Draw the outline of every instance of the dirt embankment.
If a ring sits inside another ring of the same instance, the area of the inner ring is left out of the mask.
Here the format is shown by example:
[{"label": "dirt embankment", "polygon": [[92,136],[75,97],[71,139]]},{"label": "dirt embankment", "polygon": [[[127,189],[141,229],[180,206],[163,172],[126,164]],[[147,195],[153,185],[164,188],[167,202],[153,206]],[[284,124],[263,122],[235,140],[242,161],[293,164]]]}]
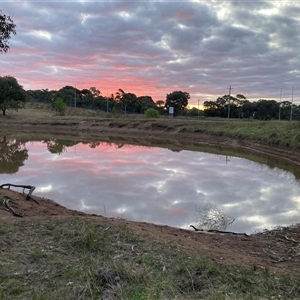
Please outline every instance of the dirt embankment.
[{"label": "dirt embankment", "polygon": [[296,149],[289,147],[280,147],[253,140],[237,139],[230,138],[223,135],[210,135],[199,132],[186,132],[184,125],[180,125],[169,127],[159,127],[150,120],[145,122],[118,122],[114,122],[114,120],[107,119],[100,122],[94,121],[83,121],[78,123],[61,125],[59,124],[40,124],[34,125],[26,123],[25,124],[13,123],[2,123],[1,128],[2,132],[9,131],[46,133],[61,134],[67,134],[85,138],[98,138],[110,136],[111,137],[131,137],[152,140],[154,144],[159,140],[174,140],[182,142],[197,144],[204,144],[216,146],[221,146],[238,149],[242,149],[264,154],[282,159],[300,165],[300,149]]},{"label": "dirt embankment", "polygon": [[[109,219],[113,222],[127,227],[145,238],[150,239],[161,240],[167,243],[178,244],[180,251],[190,254],[200,255],[222,264],[231,265],[238,265],[250,268],[255,268],[260,271],[277,272],[289,274],[300,274],[300,227],[299,225],[247,236],[248,235],[239,235],[199,232],[141,222],[134,222],[123,219]],[[33,199],[26,200],[26,195],[11,190],[0,188],[0,219],[3,227],[11,222],[18,222],[25,219],[30,220],[34,218],[55,218],[59,219],[72,217],[83,218],[106,218],[102,216],[90,215],[81,212],[70,210],[58,204],[51,200],[37,197],[32,195]],[[10,199],[8,205],[18,214],[24,217],[16,217],[3,203],[3,199]]]}]

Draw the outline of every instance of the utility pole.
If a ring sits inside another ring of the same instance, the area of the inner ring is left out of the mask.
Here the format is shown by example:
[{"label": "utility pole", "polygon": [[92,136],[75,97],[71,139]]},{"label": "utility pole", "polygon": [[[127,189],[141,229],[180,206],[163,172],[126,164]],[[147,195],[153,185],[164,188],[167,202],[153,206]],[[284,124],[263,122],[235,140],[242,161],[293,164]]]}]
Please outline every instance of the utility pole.
[{"label": "utility pole", "polygon": [[198,99],[198,118],[199,116],[199,97]]},{"label": "utility pole", "polygon": [[231,86],[227,89],[229,89],[229,96],[228,111],[228,120],[230,117],[230,106],[231,92],[232,89]]},{"label": "utility pole", "polygon": [[282,91],[282,87],[280,91],[280,96],[279,109],[279,122],[281,118],[281,101]]},{"label": "utility pole", "polygon": [[290,117],[290,121],[292,121],[292,115],[293,101],[293,95],[294,91],[294,87],[293,85],[292,92],[292,97],[291,108]]}]

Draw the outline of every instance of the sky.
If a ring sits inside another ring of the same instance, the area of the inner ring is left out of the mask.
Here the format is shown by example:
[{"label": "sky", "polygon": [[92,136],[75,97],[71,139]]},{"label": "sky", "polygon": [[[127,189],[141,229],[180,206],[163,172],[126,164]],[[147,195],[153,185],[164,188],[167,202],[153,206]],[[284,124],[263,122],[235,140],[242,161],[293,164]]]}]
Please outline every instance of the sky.
[{"label": "sky", "polygon": [[0,54],[0,76],[13,75],[25,89],[59,89],[68,84],[80,89],[96,86],[106,96],[116,92],[120,89],[141,96],[150,95],[154,101],[165,100],[167,94],[178,90],[188,92],[190,96],[189,104],[194,107],[208,100],[213,101],[226,94],[242,94],[252,101],[260,99],[288,100],[300,105],[300,1],[248,1],[244,0],[168,1],[17,1],[1,0],[0,5],[3,14],[10,15],[16,25],[17,34],[10,39],[11,50],[4,54]]}]

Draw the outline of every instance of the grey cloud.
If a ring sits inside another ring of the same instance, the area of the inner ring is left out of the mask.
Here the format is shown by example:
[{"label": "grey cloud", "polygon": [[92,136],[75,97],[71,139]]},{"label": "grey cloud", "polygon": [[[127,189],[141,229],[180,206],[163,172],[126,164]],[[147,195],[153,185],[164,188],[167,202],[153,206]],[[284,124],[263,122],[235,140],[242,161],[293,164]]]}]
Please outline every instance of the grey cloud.
[{"label": "grey cloud", "polygon": [[291,3],[287,6],[281,7],[282,14],[290,17],[291,18],[298,19],[299,17],[300,12],[300,8],[297,2],[289,2]]},{"label": "grey cloud", "polygon": [[[207,4],[203,2],[146,2],[29,2],[3,3],[1,9],[6,13],[11,15],[17,25],[17,35],[11,39],[12,48],[0,63],[0,70],[10,70],[10,75],[16,76],[26,88],[51,88],[51,83],[57,87],[59,81],[63,85],[97,78],[105,78],[113,92],[138,78],[154,99],[164,99],[166,94],[176,88],[182,88],[191,94],[190,103],[195,104],[198,98],[202,101],[214,99],[226,93],[229,85],[234,86],[234,93],[241,93],[251,99],[266,98],[279,98],[279,83],[285,92],[295,86],[295,103],[299,102],[298,90],[299,72],[293,72],[300,68],[298,50],[300,43],[298,11],[300,6],[297,2],[278,2],[220,1]],[[87,79],[77,78],[77,73]],[[52,38],[46,38],[48,33]]]}]

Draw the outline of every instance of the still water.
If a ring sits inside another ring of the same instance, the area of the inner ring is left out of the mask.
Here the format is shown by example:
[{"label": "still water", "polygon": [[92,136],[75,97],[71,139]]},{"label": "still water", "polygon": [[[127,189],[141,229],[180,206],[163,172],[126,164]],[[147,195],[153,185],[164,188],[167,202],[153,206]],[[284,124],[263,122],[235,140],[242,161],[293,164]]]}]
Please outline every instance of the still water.
[{"label": "still water", "polygon": [[293,173],[238,157],[184,150],[175,152],[164,148],[102,142],[92,143],[51,141],[22,142],[4,138],[1,144],[0,153],[0,183],[24,184],[37,186],[34,195],[51,199],[71,209],[113,217],[120,217],[131,220],[188,228],[190,224],[197,225],[204,206],[221,211],[236,220],[226,229],[231,231],[251,233],[281,225],[290,225],[300,221],[300,183]]}]

